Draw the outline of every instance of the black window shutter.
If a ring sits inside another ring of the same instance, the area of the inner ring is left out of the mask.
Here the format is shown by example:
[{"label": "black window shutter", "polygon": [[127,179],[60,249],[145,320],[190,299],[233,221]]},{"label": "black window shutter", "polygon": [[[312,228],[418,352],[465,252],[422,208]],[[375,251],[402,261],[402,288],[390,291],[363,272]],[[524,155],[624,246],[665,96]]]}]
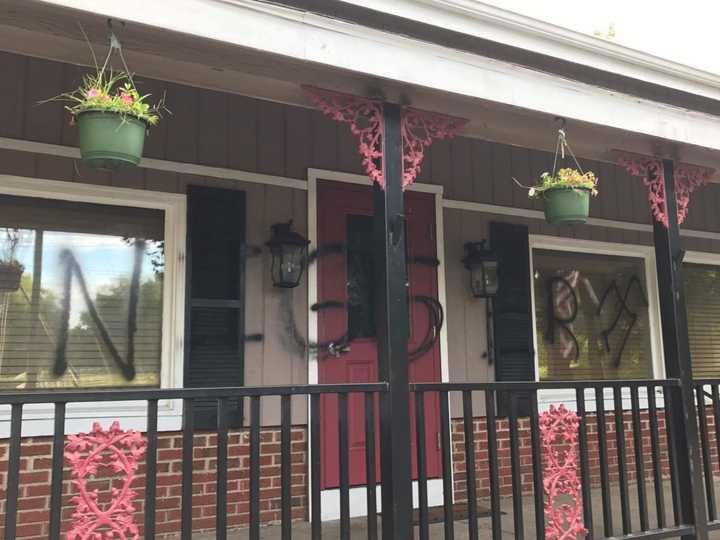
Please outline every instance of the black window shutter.
[{"label": "black window shutter", "polygon": [[[189,388],[235,387],[244,385],[245,287],[245,265],[246,205],[245,192],[197,186],[189,186],[188,191],[187,304],[185,386]],[[194,407],[194,420],[196,429],[215,429],[217,425],[217,403],[213,400],[199,400]],[[229,423],[233,427],[242,426],[242,400],[231,402]]]},{"label": "black window shutter", "polygon": [[[495,357],[495,373],[497,381],[535,381],[531,294],[528,227],[521,225],[493,222],[490,226],[490,243],[498,258],[499,289],[493,305],[493,314]],[[508,393],[500,393],[498,399],[498,410],[501,415],[508,415],[510,402]],[[518,415],[529,415],[529,394],[522,394],[518,400]]]}]

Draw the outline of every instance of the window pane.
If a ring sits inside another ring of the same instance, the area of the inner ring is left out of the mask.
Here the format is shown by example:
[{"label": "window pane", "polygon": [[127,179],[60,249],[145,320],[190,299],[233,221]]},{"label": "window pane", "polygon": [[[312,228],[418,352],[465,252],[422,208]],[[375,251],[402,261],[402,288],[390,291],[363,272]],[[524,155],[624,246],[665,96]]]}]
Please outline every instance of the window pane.
[{"label": "window pane", "polygon": [[[161,352],[164,257],[163,211],[17,197],[0,196],[0,389],[127,386],[159,386]],[[3,279],[10,262],[23,267],[19,286],[3,286],[10,281]]]},{"label": "window pane", "polygon": [[374,259],[373,240],[373,217],[362,215],[347,215],[347,292],[348,314],[348,331],[350,339],[375,337],[376,333],[375,314]]},{"label": "window pane", "polygon": [[652,377],[652,361],[644,262],[636,258],[585,254],[544,250],[533,250],[534,288],[540,380],[621,379]]},{"label": "window pane", "polygon": [[695,378],[710,377],[720,377],[720,267],[685,263],[683,267],[683,275],[685,291],[693,374]]}]

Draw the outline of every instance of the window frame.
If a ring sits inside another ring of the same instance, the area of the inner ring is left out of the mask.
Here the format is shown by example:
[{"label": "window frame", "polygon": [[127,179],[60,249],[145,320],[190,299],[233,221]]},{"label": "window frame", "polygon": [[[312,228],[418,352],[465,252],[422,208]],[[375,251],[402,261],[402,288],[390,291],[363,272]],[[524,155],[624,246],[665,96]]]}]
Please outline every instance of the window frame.
[{"label": "window frame", "polygon": [[[163,287],[162,330],[160,376],[160,388],[181,388],[183,384],[184,349],[185,287],[186,196],[182,194],[59,181],[0,174],[0,195],[9,195],[138,208],[158,209],[164,212],[165,269]],[[147,406],[145,402],[133,402],[113,403],[92,403],[68,404],[67,408],[65,430],[66,434],[89,430],[93,420],[104,421],[119,420],[124,428],[145,429]],[[22,437],[52,435],[54,410],[50,405],[38,404],[23,407]],[[181,425],[181,403],[177,400],[161,400],[158,405],[158,430],[178,430]],[[9,406],[0,406],[0,437],[9,437],[10,421]]]},{"label": "window frame", "polygon": [[[536,317],[534,267],[533,250],[538,249],[579,253],[590,255],[607,255],[643,259],[645,267],[645,276],[650,335],[652,379],[661,379],[665,377],[665,368],[660,315],[659,296],[654,248],[650,246],[635,244],[606,242],[591,240],[584,240],[555,236],[529,234],[530,285],[533,338],[535,380],[539,382],[539,361]],[[543,390],[538,393],[538,403],[541,410],[545,410],[552,404],[564,403],[567,407],[575,408],[576,397],[574,390]],[[623,391],[623,409],[631,408],[629,391],[626,387]],[[641,406],[647,406],[647,400],[644,389],[640,389]],[[589,399],[586,404],[587,411],[594,411],[594,400]],[[612,404],[612,392],[605,389],[605,400],[609,400],[608,405]]]}]

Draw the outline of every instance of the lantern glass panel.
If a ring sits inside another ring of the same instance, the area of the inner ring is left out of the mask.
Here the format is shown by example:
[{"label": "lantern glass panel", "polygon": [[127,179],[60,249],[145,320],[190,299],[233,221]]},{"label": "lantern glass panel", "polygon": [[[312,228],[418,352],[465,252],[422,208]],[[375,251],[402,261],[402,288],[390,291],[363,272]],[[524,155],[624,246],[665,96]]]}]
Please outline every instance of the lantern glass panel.
[{"label": "lantern glass panel", "polygon": [[306,248],[300,245],[286,244],[281,244],[271,248],[273,260],[272,269],[272,278],[275,286],[279,287],[288,288],[296,287],[299,283],[304,269],[304,264]]},{"label": "lantern glass panel", "polygon": [[498,261],[485,261],[483,264],[484,267],[485,291],[486,296],[493,296],[497,294],[498,288]]}]

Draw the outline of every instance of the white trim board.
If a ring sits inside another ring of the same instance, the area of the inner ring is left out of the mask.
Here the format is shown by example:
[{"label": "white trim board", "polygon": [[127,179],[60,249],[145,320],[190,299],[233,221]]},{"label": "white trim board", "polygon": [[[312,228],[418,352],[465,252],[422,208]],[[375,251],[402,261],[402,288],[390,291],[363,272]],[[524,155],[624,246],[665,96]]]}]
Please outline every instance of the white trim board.
[{"label": "white trim board", "polygon": [[[149,169],[245,182],[277,186],[306,191],[311,189],[309,183],[299,179],[232,169],[148,158],[142,158],[140,167]],[[443,198],[444,190],[442,185],[417,182],[410,186],[410,190],[421,192],[440,194],[443,208],[463,210],[531,219],[545,220],[544,213],[538,210],[510,207],[486,203],[448,199]],[[80,159],[79,149],[74,147],[50,144],[24,140],[0,137],[0,149],[11,150]],[[368,177],[364,175],[314,168],[308,168],[308,178],[328,178],[343,182],[370,185]],[[652,225],[590,217],[585,225],[652,233]],[[720,232],[705,231],[680,228],[681,236],[715,240],[720,240]]]},{"label": "white trim board", "polygon": [[397,81],[403,89],[423,88],[487,101],[536,112],[716,150],[720,149],[720,119],[710,115],[643,99],[501,61],[295,9],[249,0],[169,0],[113,2],[97,2],[93,0],[44,0],[51,5],[89,12],[137,24],[141,24],[283,57],[302,63],[310,63],[332,70],[347,70],[369,80]]},{"label": "white trim board", "polygon": [[[0,194],[132,207],[161,209],[165,216],[165,277],[163,287],[163,311],[160,379],[162,388],[180,388],[183,383],[184,347],[185,285],[186,195],[163,193],[122,188],[4,175],[0,174]],[[125,428],[145,429],[147,403],[139,402],[126,402],[121,404],[99,403],[69,404],[65,429],[67,434],[90,430],[93,420],[110,420],[121,419]],[[53,431],[52,408],[41,404],[25,406],[22,436],[52,435]],[[164,400],[159,403],[158,430],[178,430],[181,424],[181,403],[174,400]],[[9,436],[9,409],[5,406],[0,412],[0,438]]]},{"label": "white trim board", "polygon": [[[517,217],[528,219],[545,220],[545,216],[542,211],[520,208],[503,206],[486,203],[444,199],[443,208]],[[653,225],[589,217],[585,225],[590,226],[642,232],[653,233]],[[681,236],[714,240],[720,240],[720,232],[704,231],[680,228]]]},{"label": "white trim board", "polygon": [[[339,519],[340,513],[340,496],[339,489],[321,490],[321,521],[330,521]],[[367,487],[351,487],[349,491],[350,505],[350,518],[367,516]],[[439,479],[427,479],[428,507],[439,506],[443,504],[443,480]],[[413,508],[419,508],[418,481],[412,481],[412,490]],[[381,485],[377,484],[376,489],[376,512],[380,513],[382,509],[382,500]]]}]

